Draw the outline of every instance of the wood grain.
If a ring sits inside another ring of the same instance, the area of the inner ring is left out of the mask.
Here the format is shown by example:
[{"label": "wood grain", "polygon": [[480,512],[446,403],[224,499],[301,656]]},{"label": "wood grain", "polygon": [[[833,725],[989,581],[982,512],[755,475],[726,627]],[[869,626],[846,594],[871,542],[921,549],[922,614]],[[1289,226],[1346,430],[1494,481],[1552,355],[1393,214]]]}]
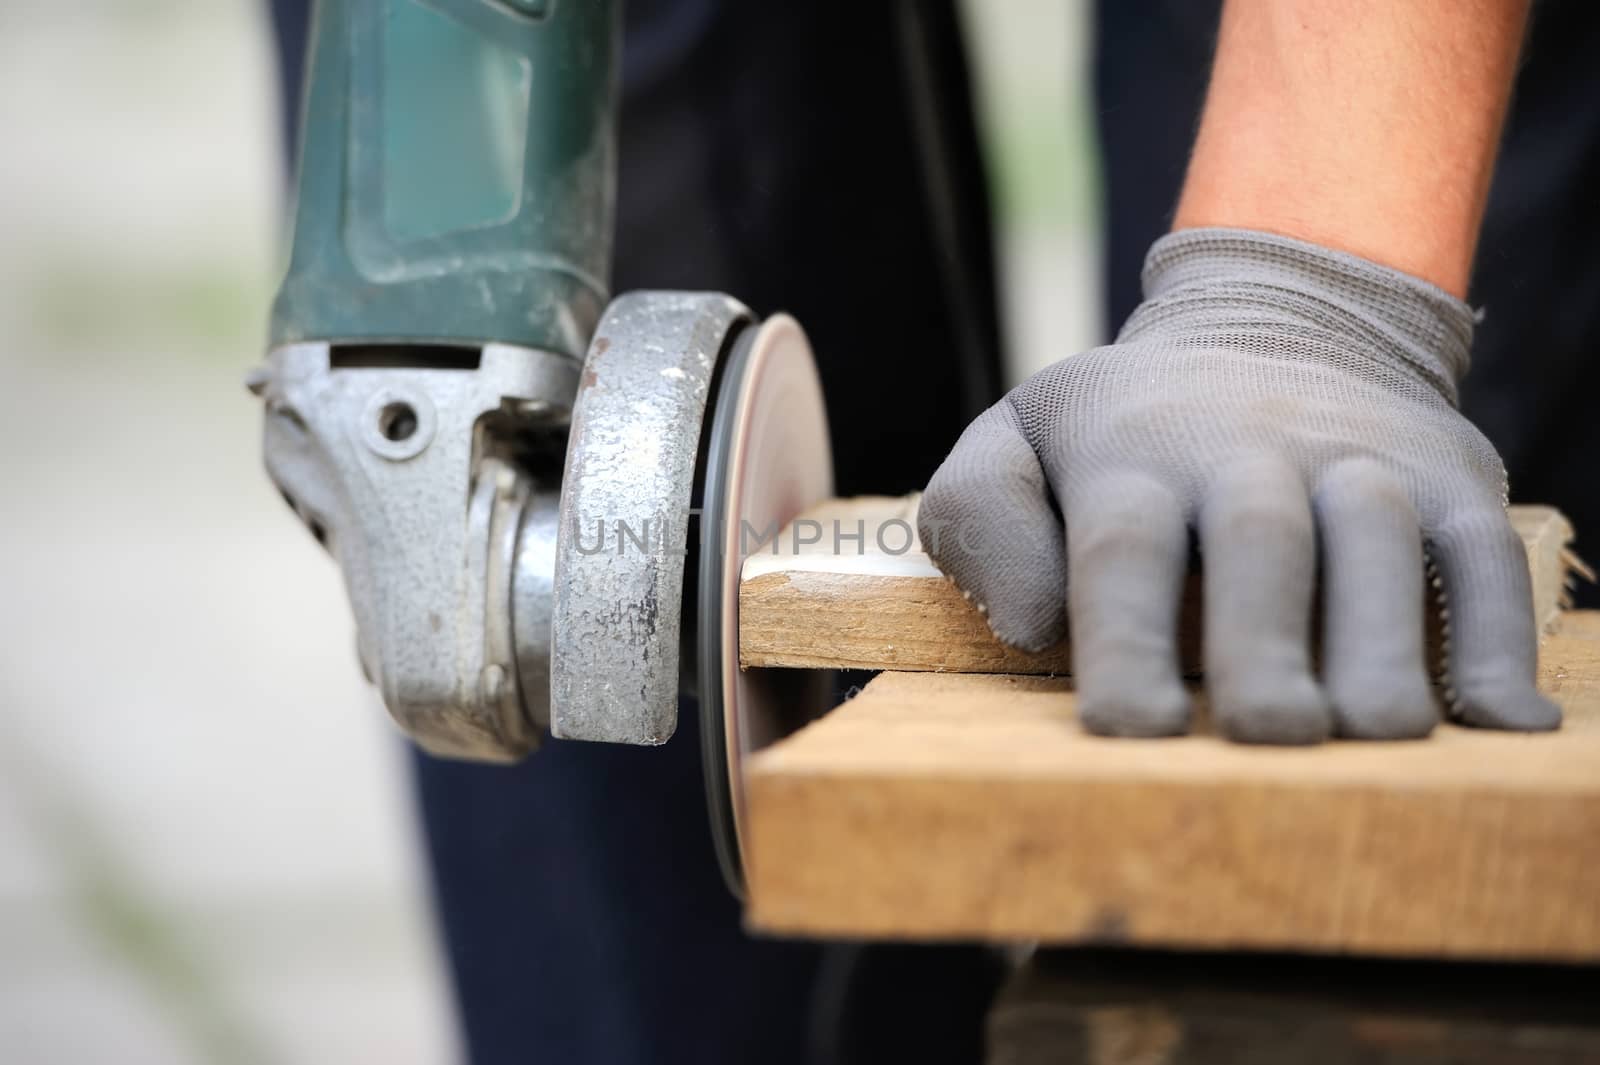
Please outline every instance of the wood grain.
[{"label": "wood grain", "polygon": [[[917,496],[832,499],[807,512],[745,561],[739,596],[739,640],[742,667],[854,668],[927,671],[1062,674],[1070,672],[1070,647],[1066,640],[1040,654],[1028,654],[1000,643],[991,633],[982,614],[936,570],[914,536]],[[1528,548],[1537,616],[1546,624],[1556,618],[1571,560],[1565,549],[1573,534],[1564,516],[1550,507],[1512,506],[1511,517]],[[1180,658],[1186,673],[1199,670],[1200,582],[1191,576],[1180,617]]]},{"label": "wood grain", "polygon": [[1565,707],[1568,722],[1557,734],[1524,735],[1441,727],[1430,740],[1395,743],[1338,742],[1308,749],[1243,747],[1205,735],[1166,740],[1118,740],[1088,736],[1075,722],[1069,681],[1035,676],[884,673],[846,704],[748,762],[748,921],[756,929],[787,934],[928,939],[961,938],[1579,961],[1600,961],[1600,612],[1569,613],[1543,647],[1540,686]]}]

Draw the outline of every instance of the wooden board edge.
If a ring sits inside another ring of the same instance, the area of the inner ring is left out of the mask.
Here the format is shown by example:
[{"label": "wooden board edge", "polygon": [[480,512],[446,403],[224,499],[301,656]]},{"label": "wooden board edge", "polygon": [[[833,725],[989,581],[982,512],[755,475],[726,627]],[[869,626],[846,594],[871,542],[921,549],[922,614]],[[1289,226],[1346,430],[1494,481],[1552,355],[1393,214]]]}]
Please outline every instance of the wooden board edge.
[{"label": "wooden board edge", "polygon": [[[751,557],[739,589],[740,668],[828,668],[1047,674],[1070,673],[1071,648],[1066,640],[1036,655],[1006,645],[994,636],[981,612],[923,556],[894,556],[891,571],[876,574],[864,569],[859,555],[841,559],[832,569],[827,553],[812,552],[801,556]],[[1570,550],[1574,530],[1563,514],[1548,505],[1517,505],[1507,511],[1528,552],[1536,622],[1544,635],[1556,630],[1573,579],[1587,570]],[[916,496],[827,500],[796,521],[914,521]],[[1192,577],[1184,598],[1180,656],[1187,673],[1199,670],[1199,581]],[[795,538],[788,528],[778,539],[787,544]]]}]

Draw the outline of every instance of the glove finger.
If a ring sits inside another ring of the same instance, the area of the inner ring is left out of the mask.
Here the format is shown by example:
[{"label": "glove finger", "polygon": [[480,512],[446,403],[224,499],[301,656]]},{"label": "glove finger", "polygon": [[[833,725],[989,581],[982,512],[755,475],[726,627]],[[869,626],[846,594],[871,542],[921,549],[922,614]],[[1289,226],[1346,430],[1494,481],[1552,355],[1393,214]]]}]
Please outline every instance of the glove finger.
[{"label": "glove finger", "polygon": [[1449,514],[1429,536],[1430,551],[1437,568],[1445,609],[1447,702],[1454,718],[1475,726],[1530,731],[1550,730],[1560,726],[1561,710],[1536,690],[1537,636],[1532,609],[1532,592],[1526,550],[1502,508],[1492,503]]},{"label": "glove finger", "polygon": [[1330,731],[1331,717],[1326,698],[1310,673],[1308,632],[1315,568],[1315,547],[1312,518],[1305,488],[1292,467],[1273,456],[1237,460],[1221,471],[1211,485],[1201,509],[1199,525],[1204,571],[1204,660],[1211,703],[1220,731],[1241,742],[1299,744],[1320,742]]},{"label": "glove finger", "polygon": [[1192,706],[1180,680],[1176,633],[1188,552],[1188,526],[1181,503],[1168,488],[1142,473],[1103,476],[1091,486],[1057,497],[1067,499],[1068,602],[1079,715],[1085,727],[1094,734],[1122,736],[1161,736],[1188,732]]},{"label": "glove finger", "polygon": [[1337,465],[1322,478],[1313,503],[1321,537],[1323,581],[1323,675],[1337,733],[1350,738],[1393,739],[1427,736],[1438,720],[1424,657],[1423,564],[1420,528],[1413,504],[1396,478],[1374,461],[1356,460]]},{"label": "glove finger", "polygon": [[1062,527],[1036,454],[1022,433],[1013,407],[1004,399],[972,422],[926,487],[918,511],[918,535],[935,564],[987,613],[988,623],[998,639],[1027,651],[1041,652],[1065,636],[1066,617],[1063,591],[1066,575]]}]

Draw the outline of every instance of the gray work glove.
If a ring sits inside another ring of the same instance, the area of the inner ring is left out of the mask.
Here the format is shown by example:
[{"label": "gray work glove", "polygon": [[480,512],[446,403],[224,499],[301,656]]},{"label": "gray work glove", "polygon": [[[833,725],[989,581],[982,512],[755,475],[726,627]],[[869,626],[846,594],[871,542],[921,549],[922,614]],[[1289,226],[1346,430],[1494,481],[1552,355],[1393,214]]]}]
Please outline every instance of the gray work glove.
[{"label": "gray work glove", "polygon": [[[1179,676],[1175,629],[1194,527],[1204,571],[1204,668],[1212,711],[1223,734],[1248,743],[1310,743],[1329,735],[1394,738],[1426,736],[1438,719],[1425,661],[1424,565],[1435,567],[1449,634],[1444,698],[1454,718],[1473,725],[1526,730],[1555,729],[1561,712],[1535,689],[1536,639],[1527,556],[1505,513],[1505,471],[1489,442],[1456,410],[1457,384],[1468,363],[1474,316],[1465,304],[1423,281],[1346,254],[1249,230],[1201,229],[1169,235],[1152,246],[1143,275],[1145,298],[1113,344],[1061,360],[1021,384],[971,425],[925,489],[918,530],[939,568],[980,605],[1001,641],[1039,651],[1065,635],[1069,612],[1080,718],[1096,734],[1155,736],[1187,732],[1192,711]],[[1308,642],[1320,558],[1323,680],[1313,677]]]}]

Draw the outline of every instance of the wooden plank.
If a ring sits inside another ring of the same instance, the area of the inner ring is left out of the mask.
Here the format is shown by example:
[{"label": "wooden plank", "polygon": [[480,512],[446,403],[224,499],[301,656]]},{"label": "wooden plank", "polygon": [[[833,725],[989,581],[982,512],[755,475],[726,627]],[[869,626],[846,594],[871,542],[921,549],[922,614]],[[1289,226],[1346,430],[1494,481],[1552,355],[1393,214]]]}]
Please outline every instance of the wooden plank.
[{"label": "wooden plank", "polygon": [[757,929],[788,934],[934,939],[949,937],[1462,957],[1600,961],[1600,612],[1569,613],[1543,649],[1540,684],[1569,715],[1561,732],[1530,735],[1442,727],[1427,741],[1388,743],[1337,742],[1314,748],[1261,748],[1227,744],[1208,734],[1156,741],[1090,737],[1076,725],[1068,680],[1026,676],[884,673],[850,702],[749,760],[747,784],[748,921]]},{"label": "wooden plank", "polygon": [[1038,953],[1014,972],[988,1014],[986,1060],[992,1065],[1322,1065],[1576,1065],[1600,1061],[1600,970],[1506,965],[1484,965],[1087,950]]},{"label": "wooden plank", "polygon": [[[742,667],[854,668],[929,671],[1059,674],[1070,672],[1070,649],[1066,640],[1035,656],[1001,644],[991,633],[983,616],[937,571],[914,537],[917,496],[832,499],[807,512],[745,562],[740,588],[739,635]],[[1548,507],[1511,507],[1512,519],[1528,548],[1538,617],[1545,623],[1554,622],[1569,570],[1572,529],[1560,512]],[[1191,577],[1180,619],[1180,657],[1187,672],[1199,671],[1199,581]]]}]

